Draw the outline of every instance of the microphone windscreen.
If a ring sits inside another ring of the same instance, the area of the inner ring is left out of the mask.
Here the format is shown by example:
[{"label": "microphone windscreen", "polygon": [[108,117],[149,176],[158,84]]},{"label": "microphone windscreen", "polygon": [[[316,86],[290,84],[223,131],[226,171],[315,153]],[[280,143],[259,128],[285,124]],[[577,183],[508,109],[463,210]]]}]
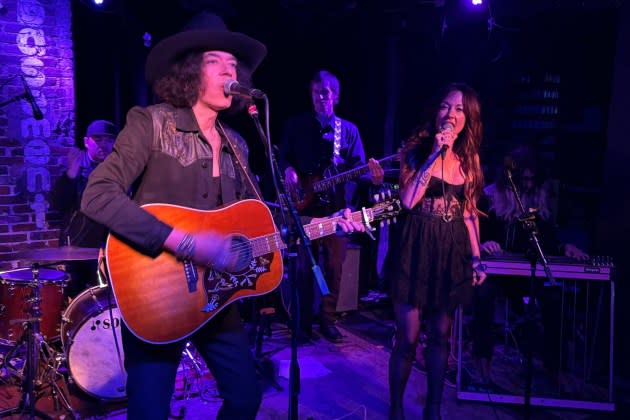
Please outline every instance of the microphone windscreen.
[{"label": "microphone windscreen", "polygon": [[230,80],[226,80],[224,84],[224,93],[227,97],[228,96],[232,93],[232,90],[234,86],[238,86],[238,82],[236,80],[228,79]]}]

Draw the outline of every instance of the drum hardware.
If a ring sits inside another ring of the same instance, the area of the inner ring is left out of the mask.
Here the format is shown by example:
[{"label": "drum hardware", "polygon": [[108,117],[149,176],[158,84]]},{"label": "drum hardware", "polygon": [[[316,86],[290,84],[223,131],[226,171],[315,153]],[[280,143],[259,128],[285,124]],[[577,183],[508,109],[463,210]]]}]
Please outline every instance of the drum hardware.
[{"label": "drum hardware", "polygon": [[[33,287],[31,269],[24,268],[0,273],[0,343],[11,346],[24,334],[24,319],[30,318],[33,306],[38,305],[41,313],[40,326],[40,332],[46,340],[56,339],[59,335],[60,325],[60,314],[63,308],[63,288],[68,275],[62,271],[40,267],[38,274],[38,279],[40,295],[39,300],[35,299],[32,292]],[[17,319],[23,321],[10,322]]]},{"label": "drum hardware", "polygon": [[[202,357],[191,342],[186,342],[185,346],[182,352],[182,356],[178,370],[176,381],[175,391],[172,397],[172,401],[185,401],[195,397],[199,397],[204,401],[211,402],[216,400],[219,396],[216,385],[211,377],[207,377],[209,371]],[[173,417],[178,417],[182,418],[182,410],[186,407],[180,407],[180,414]]]},{"label": "drum hardware", "polygon": [[[22,398],[16,407],[11,408],[0,411],[0,417],[28,414],[30,418],[38,417],[44,419],[51,419],[53,418],[35,407],[36,402],[43,394],[42,384],[46,383],[49,387],[56,409],[59,405],[59,400],[74,419],[77,417],[64,390],[57,384],[58,380],[65,381],[59,371],[60,359],[43,338],[40,331],[40,324],[42,317],[41,305],[42,300],[40,278],[40,265],[36,263],[31,266],[32,282],[28,285],[31,289],[31,294],[27,299],[31,305],[28,309],[28,318],[11,320],[10,324],[23,323],[24,331],[14,348],[8,353],[12,355],[15,350],[24,344],[26,345],[26,358],[21,376]],[[42,362],[44,362],[44,369],[40,372]],[[5,277],[11,273],[2,273]],[[5,356],[5,362],[10,359]]]}]

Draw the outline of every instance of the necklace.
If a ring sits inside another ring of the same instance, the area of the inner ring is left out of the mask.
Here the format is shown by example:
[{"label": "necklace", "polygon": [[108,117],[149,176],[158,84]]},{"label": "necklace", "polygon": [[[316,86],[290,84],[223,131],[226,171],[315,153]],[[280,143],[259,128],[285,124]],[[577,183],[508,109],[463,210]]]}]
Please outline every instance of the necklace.
[{"label": "necklace", "polygon": [[443,199],[445,203],[444,206],[444,212],[441,217],[444,222],[448,223],[452,221],[453,217],[449,212],[451,202],[450,197],[450,189],[449,192],[449,196],[447,196],[445,186],[446,182],[444,179],[444,158],[441,162],[442,178],[442,185]]}]

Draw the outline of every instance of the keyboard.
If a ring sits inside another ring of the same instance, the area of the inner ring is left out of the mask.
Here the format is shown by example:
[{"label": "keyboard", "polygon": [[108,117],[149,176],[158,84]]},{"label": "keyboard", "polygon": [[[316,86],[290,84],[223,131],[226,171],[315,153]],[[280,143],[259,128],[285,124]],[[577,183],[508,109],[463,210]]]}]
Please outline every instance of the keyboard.
[{"label": "keyboard", "polygon": [[[614,268],[611,257],[594,257],[589,261],[579,261],[566,257],[549,256],[547,260],[553,276],[556,279],[577,279],[599,281],[610,281]],[[506,254],[498,256],[487,256],[483,258],[483,262],[487,267],[487,273],[497,275],[530,277],[531,273],[531,266],[529,261],[522,255],[516,255]],[[545,272],[540,262],[536,263],[536,277],[545,277]]]}]

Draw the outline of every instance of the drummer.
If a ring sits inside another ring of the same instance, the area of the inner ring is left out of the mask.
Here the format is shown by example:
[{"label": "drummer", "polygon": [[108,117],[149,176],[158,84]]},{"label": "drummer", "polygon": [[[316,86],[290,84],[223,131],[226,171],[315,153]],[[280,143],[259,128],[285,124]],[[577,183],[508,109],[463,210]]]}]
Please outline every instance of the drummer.
[{"label": "drummer", "polygon": [[[95,120],[90,123],[82,140],[68,152],[67,168],[54,185],[50,200],[52,209],[59,212],[62,217],[62,225],[60,229],[59,245],[80,247],[95,248],[101,247],[106,237],[106,229],[101,225],[94,222],[80,212],[80,202],[90,174],[111,152],[119,129],[112,123],[105,120]],[[88,287],[97,284],[97,260],[71,261],[67,263],[66,270],[70,277],[67,285],[64,289],[64,295],[71,299]]]}]

